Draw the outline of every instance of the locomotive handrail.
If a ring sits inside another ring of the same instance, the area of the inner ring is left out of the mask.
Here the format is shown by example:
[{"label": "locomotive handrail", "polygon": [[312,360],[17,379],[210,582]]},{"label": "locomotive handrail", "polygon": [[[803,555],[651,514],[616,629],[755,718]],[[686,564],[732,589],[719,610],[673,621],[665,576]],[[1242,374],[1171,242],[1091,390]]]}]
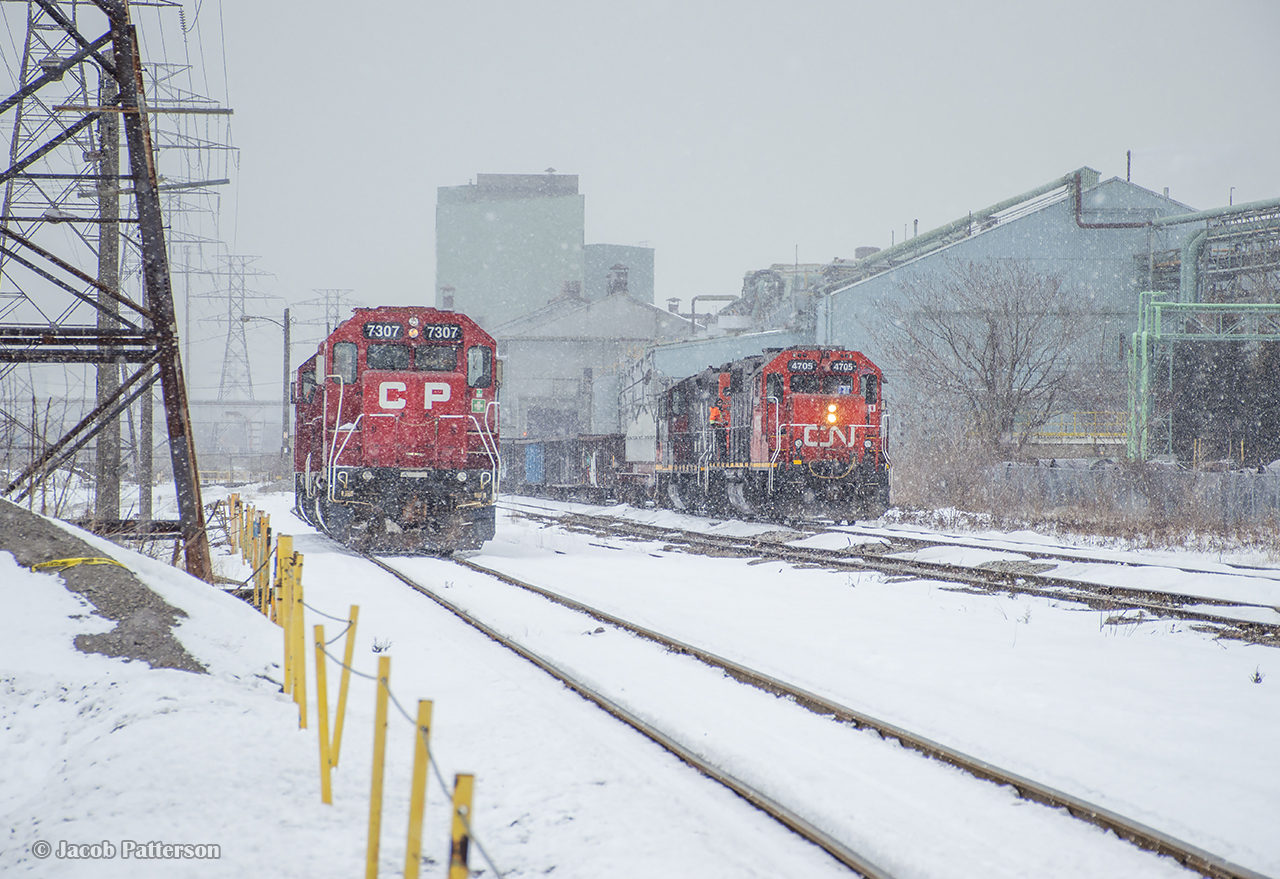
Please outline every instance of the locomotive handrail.
[{"label": "locomotive handrail", "polygon": [[470,415],[471,420],[475,425],[491,463],[491,481],[495,501],[498,494],[498,475],[500,464],[500,454],[496,448],[497,444],[488,428],[488,417],[489,407],[494,407],[498,405],[497,401],[490,401],[484,414],[485,423],[483,428],[474,414]]},{"label": "locomotive handrail", "polygon": [[[341,418],[345,387],[344,379],[340,373],[333,373],[324,375],[322,402],[321,423],[322,456],[324,463],[324,467],[326,486],[326,494],[330,500],[333,500],[331,485],[333,481],[332,464],[334,458],[331,453],[337,441],[337,433]],[[339,387],[339,396],[332,445],[328,440],[327,416],[328,384],[328,379],[336,379]]]},{"label": "locomotive handrail", "polygon": [[771,395],[766,397],[766,400],[774,404],[775,408],[775,449],[770,461],[770,467],[767,479],[767,489],[770,494],[774,491],[774,485],[776,464],[782,448],[782,428],[780,406],[780,398]]},{"label": "locomotive handrail", "polygon": [[336,482],[336,475],[337,463],[350,440],[358,428],[360,422],[365,414],[360,412],[355,421],[345,425],[339,425],[334,428],[334,444],[336,448],[338,431],[347,429],[347,435],[340,449],[336,449],[331,459],[328,476],[327,494],[330,501],[337,502],[334,492],[334,486]]}]

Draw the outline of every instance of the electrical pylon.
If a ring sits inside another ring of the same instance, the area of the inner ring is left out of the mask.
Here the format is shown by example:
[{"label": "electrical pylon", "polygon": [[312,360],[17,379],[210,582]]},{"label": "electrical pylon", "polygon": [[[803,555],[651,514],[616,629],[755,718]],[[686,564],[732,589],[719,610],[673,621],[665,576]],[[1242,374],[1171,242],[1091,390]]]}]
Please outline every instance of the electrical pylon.
[{"label": "electrical pylon", "polygon": [[[41,321],[0,325],[0,363],[131,364],[137,368],[62,438],[48,447],[1,492],[20,500],[154,384],[161,384],[187,571],[205,580],[212,579],[212,569],[180,355],[150,117],[144,94],[138,38],[126,0],[33,0],[28,4],[31,41],[51,52],[28,72],[25,61],[17,91],[0,104],[0,113],[39,110],[41,124],[15,125],[31,135],[14,139],[8,169],[0,174],[0,183],[26,187],[30,200],[6,199],[6,213],[0,220],[0,249],[4,279],[18,288],[6,317]],[[84,249],[97,254],[89,229],[116,224],[133,229],[141,256],[142,303],[134,300],[115,285],[82,269]],[[73,188],[87,183],[131,197],[132,215],[115,218],[100,211],[88,215],[67,200]],[[120,174],[104,168],[89,136],[105,117],[116,119],[123,130],[125,170]],[[95,10],[105,16],[106,33],[92,39],[83,33]],[[115,85],[93,96],[86,85],[100,72]],[[24,213],[37,192],[51,203],[37,215]],[[57,85],[70,74],[74,88]],[[92,325],[77,313],[91,310]],[[94,172],[80,166],[95,161]]]}]

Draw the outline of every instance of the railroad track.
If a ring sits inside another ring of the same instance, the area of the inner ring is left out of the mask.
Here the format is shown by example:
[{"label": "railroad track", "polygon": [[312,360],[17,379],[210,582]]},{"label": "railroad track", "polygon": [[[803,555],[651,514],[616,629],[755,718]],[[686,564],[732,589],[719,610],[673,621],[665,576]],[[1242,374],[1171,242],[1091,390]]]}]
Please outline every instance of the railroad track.
[{"label": "railroad track", "polygon": [[[666,650],[693,658],[743,683],[776,696],[784,697],[811,712],[836,722],[875,732],[883,739],[891,739],[932,759],[954,766],[981,780],[1008,786],[1025,800],[1065,810],[1074,817],[1107,830],[1141,848],[1171,858],[1202,875],[1216,879],[1265,879],[1262,875],[1122,815],[968,755],[900,727],[838,703],[787,682],[536,585],[463,559],[452,559],[458,565],[662,646]],[[365,555],[366,559],[496,641],[532,663],[707,776],[719,782],[808,841],[818,845],[851,870],[870,879],[890,876],[857,852],[783,804],[714,765],[658,727],[642,719],[545,658],[493,628],[468,611],[379,558]]]},{"label": "railroad track", "polygon": [[1280,569],[1231,563],[1224,563],[1228,571],[1178,564],[1099,557],[1080,550],[1071,550],[1040,544],[1032,544],[1006,538],[984,539],[971,538],[967,539],[951,534],[932,534],[896,527],[886,528],[846,525],[832,525],[830,530],[838,532],[890,541],[892,548],[886,551],[897,552],[910,551],[942,546],[969,548],[997,552],[1007,552],[1033,555],[1036,560],[1052,560],[1056,562],[1099,564],[1136,568],[1145,567],[1159,567],[1184,573],[1223,576],[1253,577],[1280,581]]},{"label": "railroad track", "polygon": [[[640,523],[613,517],[578,513],[550,514],[524,504],[506,505],[514,515],[602,536],[617,536],[664,542],[667,549],[766,559],[838,569],[875,571],[894,577],[937,580],[960,584],[974,592],[1020,594],[1077,602],[1096,610],[1136,610],[1156,616],[1186,620],[1210,628],[1215,636],[1280,647],[1280,625],[1211,612],[1202,608],[1245,608],[1257,612],[1276,612],[1272,606],[1158,590],[1093,583],[1035,572],[1026,566],[973,567],[894,557],[885,553],[910,551],[911,547],[895,546],[868,550],[856,547],[840,550],[801,547],[758,537],[732,537]],[[1063,556],[1073,562],[1120,564],[1112,561]],[[921,542],[920,548],[939,545]]]}]

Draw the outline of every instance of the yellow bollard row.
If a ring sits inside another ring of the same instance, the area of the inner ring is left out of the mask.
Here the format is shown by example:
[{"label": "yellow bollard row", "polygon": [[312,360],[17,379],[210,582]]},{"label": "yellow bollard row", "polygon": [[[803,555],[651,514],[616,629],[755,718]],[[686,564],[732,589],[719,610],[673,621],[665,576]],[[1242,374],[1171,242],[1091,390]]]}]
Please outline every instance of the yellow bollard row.
[{"label": "yellow bollard row", "polygon": [[[228,501],[230,538],[233,552],[238,551],[252,570],[253,605],[282,628],[284,652],[283,690],[298,704],[300,728],[307,728],[307,704],[303,589],[301,578],[303,556],[293,550],[293,537],[280,534],[273,546],[269,515],[245,503],[236,493]],[[321,802],[332,805],[332,771],[338,767],[354,652],[359,606],[350,606],[336,709],[331,733],[329,713],[324,626],[313,626],[318,726]],[[418,879],[421,860],[421,835],[425,817],[432,701],[419,700],[416,725],[404,874],[405,879]],[[366,869],[366,879],[376,879],[380,844],[390,667],[390,657],[379,657],[375,714],[374,747]],[[471,838],[470,819],[475,776],[458,773],[454,783],[448,879],[467,879],[470,874],[468,860]],[[274,578],[269,569],[274,556]]]}]

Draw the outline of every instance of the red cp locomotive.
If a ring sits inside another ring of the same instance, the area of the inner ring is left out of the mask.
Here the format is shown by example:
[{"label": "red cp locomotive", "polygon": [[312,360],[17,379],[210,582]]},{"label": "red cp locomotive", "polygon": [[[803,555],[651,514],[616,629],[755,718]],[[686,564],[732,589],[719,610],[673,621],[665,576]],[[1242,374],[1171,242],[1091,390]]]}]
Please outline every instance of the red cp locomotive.
[{"label": "red cp locomotive", "polygon": [[677,508],[717,513],[723,510],[784,520],[815,516],[843,518],[880,516],[889,506],[890,464],[886,454],[881,370],[860,352],[830,347],[774,349],[707,370],[676,383],[665,394],[660,405],[656,470],[659,502]]},{"label": "red cp locomotive", "polygon": [[421,307],[360,308],[322,343],[317,353],[298,368],[293,395],[295,406],[295,489],[298,509],[308,521],[345,543],[367,550],[448,552],[476,548],[493,536],[499,465],[498,426],[501,367],[493,338],[465,315]]}]

